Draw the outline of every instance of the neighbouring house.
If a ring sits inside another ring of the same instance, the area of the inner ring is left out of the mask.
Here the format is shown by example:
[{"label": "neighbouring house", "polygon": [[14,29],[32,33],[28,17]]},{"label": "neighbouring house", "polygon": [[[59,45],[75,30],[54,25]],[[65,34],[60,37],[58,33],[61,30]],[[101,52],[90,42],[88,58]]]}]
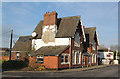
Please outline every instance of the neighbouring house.
[{"label": "neighbouring house", "polygon": [[98,39],[97,34],[96,27],[87,28],[83,27],[81,17],[79,16],[73,16],[69,17],[57,18],[57,14],[55,10],[54,12],[46,12],[44,15],[44,20],[41,20],[36,27],[32,33],[32,36],[21,36],[15,44],[12,51],[12,55],[13,59],[22,60],[23,60],[29,56],[29,65],[30,67],[34,67],[43,65],[48,69],[57,69],[66,68],[83,67],[87,66],[97,65],[97,53]]},{"label": "neighbouring house", "polygon": [[111,60],[114,60],[114,52],[110,50],[106,49],[98,49],[98,60],[100,64],[109,64],[114,62]]},{"label": "neighbouring house", "polygon": [[0,48],[0,59],[7,61],[9,60],[9,56],[10,52],[9,54],[9,48]]},{"label": "neighbouring house", "polygon": [[31,52],[31,42],[32,44],[31,36],[20,36],[19,38],[13,47],[12,52],[11,59],[14,60],[23,60],[23,62],[26,58],[28,61],[29,57],[29,53]]}]

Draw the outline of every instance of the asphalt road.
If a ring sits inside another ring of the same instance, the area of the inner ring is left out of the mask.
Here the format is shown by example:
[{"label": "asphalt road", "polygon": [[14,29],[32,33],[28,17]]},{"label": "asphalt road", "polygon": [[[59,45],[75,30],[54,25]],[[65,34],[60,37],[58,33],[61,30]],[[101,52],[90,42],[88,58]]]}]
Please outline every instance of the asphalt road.
[{"label": "asphalt road", "polygon": [[38,72],[40,71],[36,72],[4,72],[2,73],[2,77],[118,77],[118,73],[120,66],[120,65],[113,65],[109,66],[100,68],[85,70],[78,71],[74,71],[70,72],[72,71],[64,72]]}]

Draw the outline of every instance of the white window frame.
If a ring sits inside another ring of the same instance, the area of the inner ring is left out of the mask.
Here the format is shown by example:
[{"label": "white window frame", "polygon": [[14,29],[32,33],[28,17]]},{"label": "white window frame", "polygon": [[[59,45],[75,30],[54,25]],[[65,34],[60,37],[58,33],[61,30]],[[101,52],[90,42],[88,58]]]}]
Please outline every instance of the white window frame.
[{"label": "white window frame", "polygon": [[66,62],[66,59],[65,62],[66,63],[70,63],[69,62],[69,54],[68,56],[66,53],[65,58],[67,55],[68,59],[66,58],[68,61]]},{"label": "white window frame", "polygon": [[[67,54],[61,54],[61,56],[63,56],[64,60],[63,58],[64,61],[60,63],[63,64],[69,64],[69,56],[71,55]],[[68,56],[68,62],[66,62],[65,57],[66,56]]]},{"label": "white window frame", "polygon": [[78,52],[79,56],[78,55],[79,59],[79,62],[76,63],[81,64],[81,52]]},{"label": "white window frame", "polygon": [[[78,52],[76,56],[77,56],[77,64],[80,64],[80,53]],[[79,61],[79,62],[78,63],[78,61]]]},{"label": "white window frame", "polygon": [[95,64],[96,62],[96,53],[95,55]]},{"label": "white window frame", "polygon": [[93,62],[94,54],[92,54],[92,64],[94,61]]},{"label": "white window frame", "polygon": [[20,58],[20,53],[18,51],[16,54],[16,59],[19,60]]},{"label": "white window frame", "polygon": [[85,64],[84,58],[85,58],[83,54],[82,56],[82,64]]},{"label": "white window frame", "polygon": [[[61,56],[61,63],[63,63],[65,62],[65,58],[63,54]],[[63,58],[62,57],[63,55]],[[63,59],[63,62],[62,61]]]},{"label": "white window frame", "polygon": [[[73,55],[75,53],[74,63],[73,62],[73,60],[72,60],[72,64],[74,64],[76,64],[76,51],[73,50],[73,54],[72,52]],[[72,55],[72,59],[73,59],[73,57]]]},{"label": "white window frame", "polygon": [[[39,56],[36,57],[36,62],[38,63],[42,63],[43,65],[44,62],[44,56],[37,55]],[[38,61],[37,59],[40,59],[38,58],[43,59],[43,61]]]}]

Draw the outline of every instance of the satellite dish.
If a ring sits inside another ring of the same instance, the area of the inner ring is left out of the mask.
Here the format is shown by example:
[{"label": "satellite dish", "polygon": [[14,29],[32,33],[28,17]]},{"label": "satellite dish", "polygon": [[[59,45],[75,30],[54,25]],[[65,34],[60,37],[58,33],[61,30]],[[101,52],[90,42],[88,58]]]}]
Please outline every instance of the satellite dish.
[{"label": "satellite dish", "polygon": [[32,35],[32,37],[35,37],[37,35],[36,32],[33,32]]}]

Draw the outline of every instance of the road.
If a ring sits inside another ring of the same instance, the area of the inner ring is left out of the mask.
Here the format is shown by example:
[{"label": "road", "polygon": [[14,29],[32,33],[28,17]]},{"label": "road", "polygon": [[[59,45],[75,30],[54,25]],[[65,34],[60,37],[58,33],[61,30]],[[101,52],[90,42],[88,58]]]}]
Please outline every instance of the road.
[{"label": "road", "polygon": [[112,65],[108,66],[100,68],[85,70],[75,71],[61,72],[38,72],[40,71],[36,72],[3,72],[2,75],[4,77],[118,77],[118,70],[120,67],[120,65]]}]

